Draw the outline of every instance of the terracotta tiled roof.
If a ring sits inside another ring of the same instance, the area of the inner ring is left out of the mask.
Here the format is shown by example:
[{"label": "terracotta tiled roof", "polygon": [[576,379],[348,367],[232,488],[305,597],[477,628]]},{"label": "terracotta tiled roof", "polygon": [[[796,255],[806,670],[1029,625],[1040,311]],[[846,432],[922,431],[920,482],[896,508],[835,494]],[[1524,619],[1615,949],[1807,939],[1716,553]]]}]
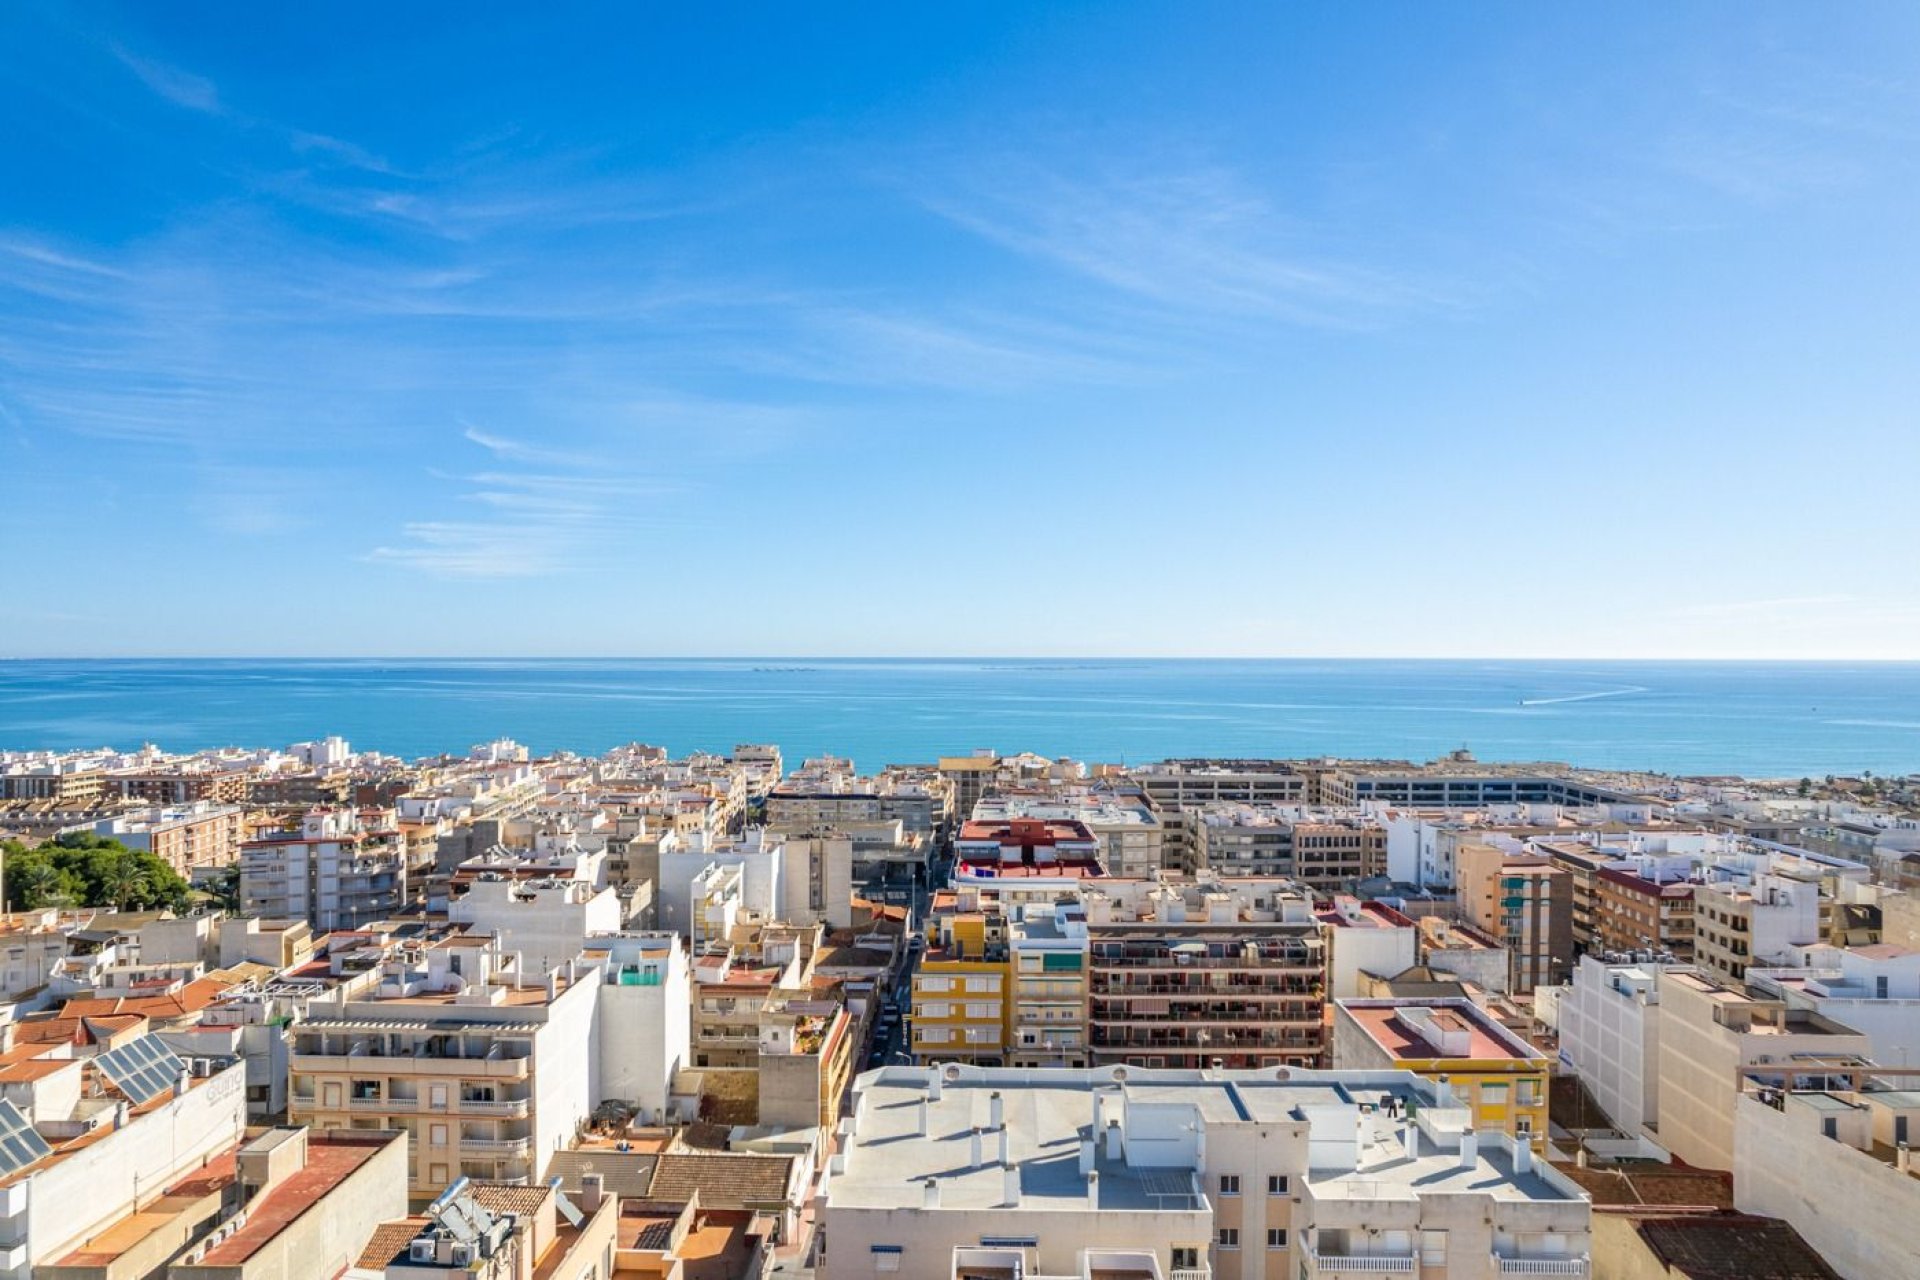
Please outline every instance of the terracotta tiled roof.
[{"label": "terracotta tiled roof", "polygon": [[703,1208],[730,1209],[786,1202],[794,1157],[732,1153],[671,1153],[660,1156],[647,1194],[650,1200],[684,1204],[697,1189]]},{"label": "terracotta tiled roof", "polygon": [[423,1215],[386,1222],[379,1225],[359,1256],[357,1266],[362,1269],[383,1271],[390,1262],[407,1250],[411,1242],[430,1221]]},{"label": "terracotta tiled roof", "polygon": [[536,1215],[553,1192],[549,1186],[528,1186],[518,1184],[475,1180],[470,1182],[468,1189],[474,1201],[482,1208],[493,1214],[513,1214],[524,1223]]}]

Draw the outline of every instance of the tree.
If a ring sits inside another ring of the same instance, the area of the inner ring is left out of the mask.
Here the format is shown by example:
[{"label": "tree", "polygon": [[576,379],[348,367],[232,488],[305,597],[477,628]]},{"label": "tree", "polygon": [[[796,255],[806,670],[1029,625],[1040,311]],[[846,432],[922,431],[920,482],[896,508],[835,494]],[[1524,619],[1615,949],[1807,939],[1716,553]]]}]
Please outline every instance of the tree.
[{"label": "tree", "polygon": [[87,833],[70,833],[30,850],[13,841],[5,844],[6,906],[17,911],[47,906],[111,907],[118,909],[165,908],[184,912],[189,902],[189,885],[165,861],[146,851],[130,849],[119,842]]},{"label": "tree", "polygon": [[1804,777],[1799,781],[1798,788],[1798,794],[1802,797],[1807,797],[1811,792],[1813,784],[1811,777]]}]

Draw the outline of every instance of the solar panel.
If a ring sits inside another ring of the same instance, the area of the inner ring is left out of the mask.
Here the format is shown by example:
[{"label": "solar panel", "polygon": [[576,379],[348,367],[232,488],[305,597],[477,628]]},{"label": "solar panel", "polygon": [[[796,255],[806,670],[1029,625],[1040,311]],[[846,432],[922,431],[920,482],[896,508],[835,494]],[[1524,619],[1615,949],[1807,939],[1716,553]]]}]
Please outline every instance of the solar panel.
[{"label": "solar panel", "polygon": [[112,1050],[97,1058],[97,1067],[134,1105],[138,1106],[173,1089],[186,1064],[156,1036],[147,1035]]},{"label": "solar panel", "polygon": [[32,1127],[25,1117],[10,1101],[0,1100],[0,1175],[9,1175],[52,1153],[52,1148]]}]

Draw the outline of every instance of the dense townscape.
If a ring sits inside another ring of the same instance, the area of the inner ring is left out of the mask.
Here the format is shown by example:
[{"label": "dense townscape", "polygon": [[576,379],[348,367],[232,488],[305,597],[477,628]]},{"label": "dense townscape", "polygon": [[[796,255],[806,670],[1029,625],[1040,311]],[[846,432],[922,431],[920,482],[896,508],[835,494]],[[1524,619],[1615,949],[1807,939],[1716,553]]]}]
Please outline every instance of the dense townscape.
[{"label": "dense townscape", "polygon": [[8,912],[0,1050],[0,1274],[61,1279],[470,1276],[586,1280],[897,1274],[946,1280],[1195,1280],[1364,1275],[1873,1277],[1920,1274],[1908,1126],[1920,1113],[1920,778],[1682,778],[1476,761],[1187,759],[1124,767],[979,751],[861,774],[841,758],[788,765],[775,745],[675,758],[653,746],[539,757],[507,739],[455,756],[405,762],[329,738],[279,750],[0,752],[0,883]]}]

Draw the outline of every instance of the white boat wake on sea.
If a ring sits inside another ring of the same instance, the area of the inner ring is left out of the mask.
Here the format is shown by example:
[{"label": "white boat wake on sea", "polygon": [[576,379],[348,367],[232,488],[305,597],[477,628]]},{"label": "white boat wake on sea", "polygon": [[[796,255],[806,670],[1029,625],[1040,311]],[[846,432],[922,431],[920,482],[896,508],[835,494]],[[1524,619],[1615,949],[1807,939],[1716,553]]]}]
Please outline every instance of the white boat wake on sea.
[{"label": "white boat wake on sea", "polygon": [[1642,693],[1651,692],[1647,687],[1635,686],[1626,688],[1544,698],[1521,699],[1520,704],[1524,706],[1539,706],[1580,702],[1625,696]]}]

